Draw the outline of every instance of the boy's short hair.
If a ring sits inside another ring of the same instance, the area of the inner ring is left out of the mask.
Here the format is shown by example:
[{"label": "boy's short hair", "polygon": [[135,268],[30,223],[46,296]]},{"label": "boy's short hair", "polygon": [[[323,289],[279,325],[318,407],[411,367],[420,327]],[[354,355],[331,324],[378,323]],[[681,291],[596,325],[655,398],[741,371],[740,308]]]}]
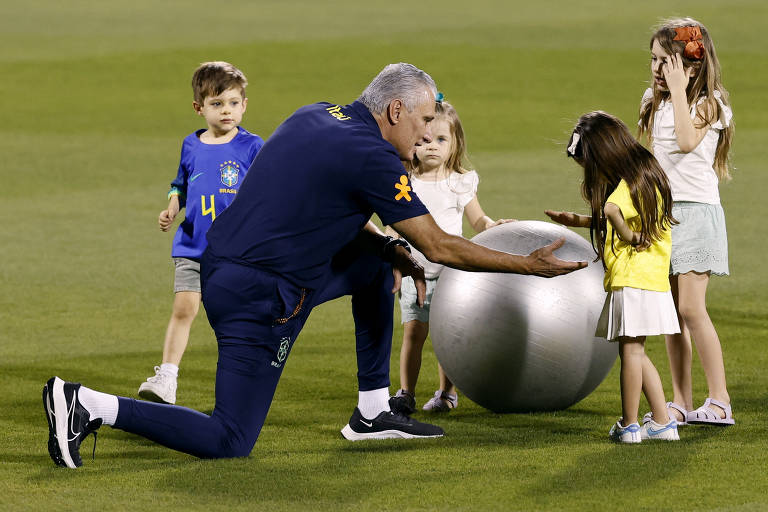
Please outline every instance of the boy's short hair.
[{"label": "boy's short hair", "polygon": [[203,62],[195,71],[192,78],[192,84],[194,99],[197,103],[202,105],[206,97],[219,95],[225,90],[236,87],[240,87],[243,98],[246,98],[245,89],[247,85],[247,80],[244,74],[237,68],[231,64],[223,61]]}]

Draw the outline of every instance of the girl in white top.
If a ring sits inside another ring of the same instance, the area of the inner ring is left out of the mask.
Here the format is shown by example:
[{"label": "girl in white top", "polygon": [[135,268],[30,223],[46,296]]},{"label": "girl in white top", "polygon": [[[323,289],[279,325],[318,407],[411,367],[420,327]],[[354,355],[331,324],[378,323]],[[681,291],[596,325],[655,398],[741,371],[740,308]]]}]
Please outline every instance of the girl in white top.
[{"label": "girl in white top", "polygon": [[[406,165],[410,173],[413,189],[426,206],[441,229],[450,234],[461,235],[464,215],[475,230],[479,232],[511,220],[505,219],[495,221],[487,216],[482,209],[476,195],[479,179],[476,171],[467,171],[463,166],[466,150],[464,134],[459,118],[454,108],[442,99],[442,93],[438,93],[435,118],[432,122],[433,142],[418,146],[413,164]],[[390,407],[395,411],[409,415],[415,412],[415,389],[421,365],[423,346],[429,332],[429,306],[435,285],[443,266],[430,261],[413,247],[413,257],[424,267],[427,284],[427,296],[422,309],[417,306],[415,285],[410,277],[403,278],[400,300],[404,333],[400,357],[400,371],[401,389],[390,400]],[[455,387],[438,364],[440,387],[422,409],[441,413],[457,406],[457,396]],[[387,234],[398,236],[391,227],[386,227]]]},{"label": "girl in white top", "polygon": [[[682,334],[665,336],[673,383],[673,400],[667,403],[669,411],[682,424],[704,424],[729,425],[734,423],[727,389],[721,344],[707,311],[705,297],[710,274],[728,275],[727,236],[718,188],[719,181],[730,179],[728,157],[733,131],[732,115],[727,92],[720,81],[720,67],[712,41],[706,28],[691,18],[666,20],[656,31],[650,40],[652,85],[644,94],[640,109],[639,132],[650,140],[654,155],[668,176],[674,201],[672,213],[679,224],[673,226],[670,280]],[[695,343],[706,377],[709,395],[702,406],[693,410],[691,371],[692,350],[691,339]]]}]

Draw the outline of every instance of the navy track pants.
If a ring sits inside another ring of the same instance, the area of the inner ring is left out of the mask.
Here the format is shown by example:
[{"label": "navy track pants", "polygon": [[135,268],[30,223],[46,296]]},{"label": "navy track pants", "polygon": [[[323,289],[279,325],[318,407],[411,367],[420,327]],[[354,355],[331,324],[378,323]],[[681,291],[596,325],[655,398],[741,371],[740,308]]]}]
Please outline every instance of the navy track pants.
[{"label": "navy track pants", "polygon": [[344,295],[352,295],[352,311],[355,325],[359,390],[364,391],[389,387],[389,361],[391,352],[393,303],[391,266],[376,256],[360,252],[350,245],[334,259],[331,272],[323,285],[315,290],[302,289],[276,274],[257,268],[219,259],[206,252],[202,259],[201,276],[203,302],[218,343],[215,408],[210,416],[192,409],[119,397],[119,411],[114,427],[137,434],[173,449],[203,458],[241,457],[249,455],[261,431],[287,358],[313,307]]}]

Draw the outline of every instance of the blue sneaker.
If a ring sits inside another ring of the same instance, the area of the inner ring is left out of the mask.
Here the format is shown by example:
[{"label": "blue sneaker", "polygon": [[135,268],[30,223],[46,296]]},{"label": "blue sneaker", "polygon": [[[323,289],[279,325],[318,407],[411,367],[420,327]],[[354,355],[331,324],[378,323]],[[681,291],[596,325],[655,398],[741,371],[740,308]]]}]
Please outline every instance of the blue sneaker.
[{"label": "blue sneaker", "polygon": [[649,417],[643,424],[640,430],[640,436],[642,440],[655,440],[678,441],[679,439],[677,421],[672,417],[667,424],[659,424]]},{"label": "blue sneaker", "polygon": [[612,427],[609,432],[609,436],[613,441],[623,443],[641,443],[641,434],[640,436],[641,427],[637,422],[626,426],[622,426],[623,418],[620,418]]}]

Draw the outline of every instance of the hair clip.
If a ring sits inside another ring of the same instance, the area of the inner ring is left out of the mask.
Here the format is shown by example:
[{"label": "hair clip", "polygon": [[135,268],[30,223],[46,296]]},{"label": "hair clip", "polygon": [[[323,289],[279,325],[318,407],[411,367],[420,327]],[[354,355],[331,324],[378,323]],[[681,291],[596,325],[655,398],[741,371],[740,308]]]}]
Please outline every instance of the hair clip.
[{"label": "hair clip", "polygon": [[694,60],[699,60],[703,57],[705,52],[704,47],[701,41],[703,37],[699,26],[694,25],[674,28],[676,34],[673,41],[681,41],[686,42],[683,54],[686,58]]},{"label": "hair clip", "polygon": [[436,96],[435,101],[438,103],[442,103],[445,96],[444,95],[442,92],[438,92]]},{"label": "hair clip", "polygon": [[572,157],[576,156],[575,155],[576,149],[580,140],[580,136],[578,132],[574,132],[572,136],[572,141],[570,145],[567,149],[567,153]]}]

